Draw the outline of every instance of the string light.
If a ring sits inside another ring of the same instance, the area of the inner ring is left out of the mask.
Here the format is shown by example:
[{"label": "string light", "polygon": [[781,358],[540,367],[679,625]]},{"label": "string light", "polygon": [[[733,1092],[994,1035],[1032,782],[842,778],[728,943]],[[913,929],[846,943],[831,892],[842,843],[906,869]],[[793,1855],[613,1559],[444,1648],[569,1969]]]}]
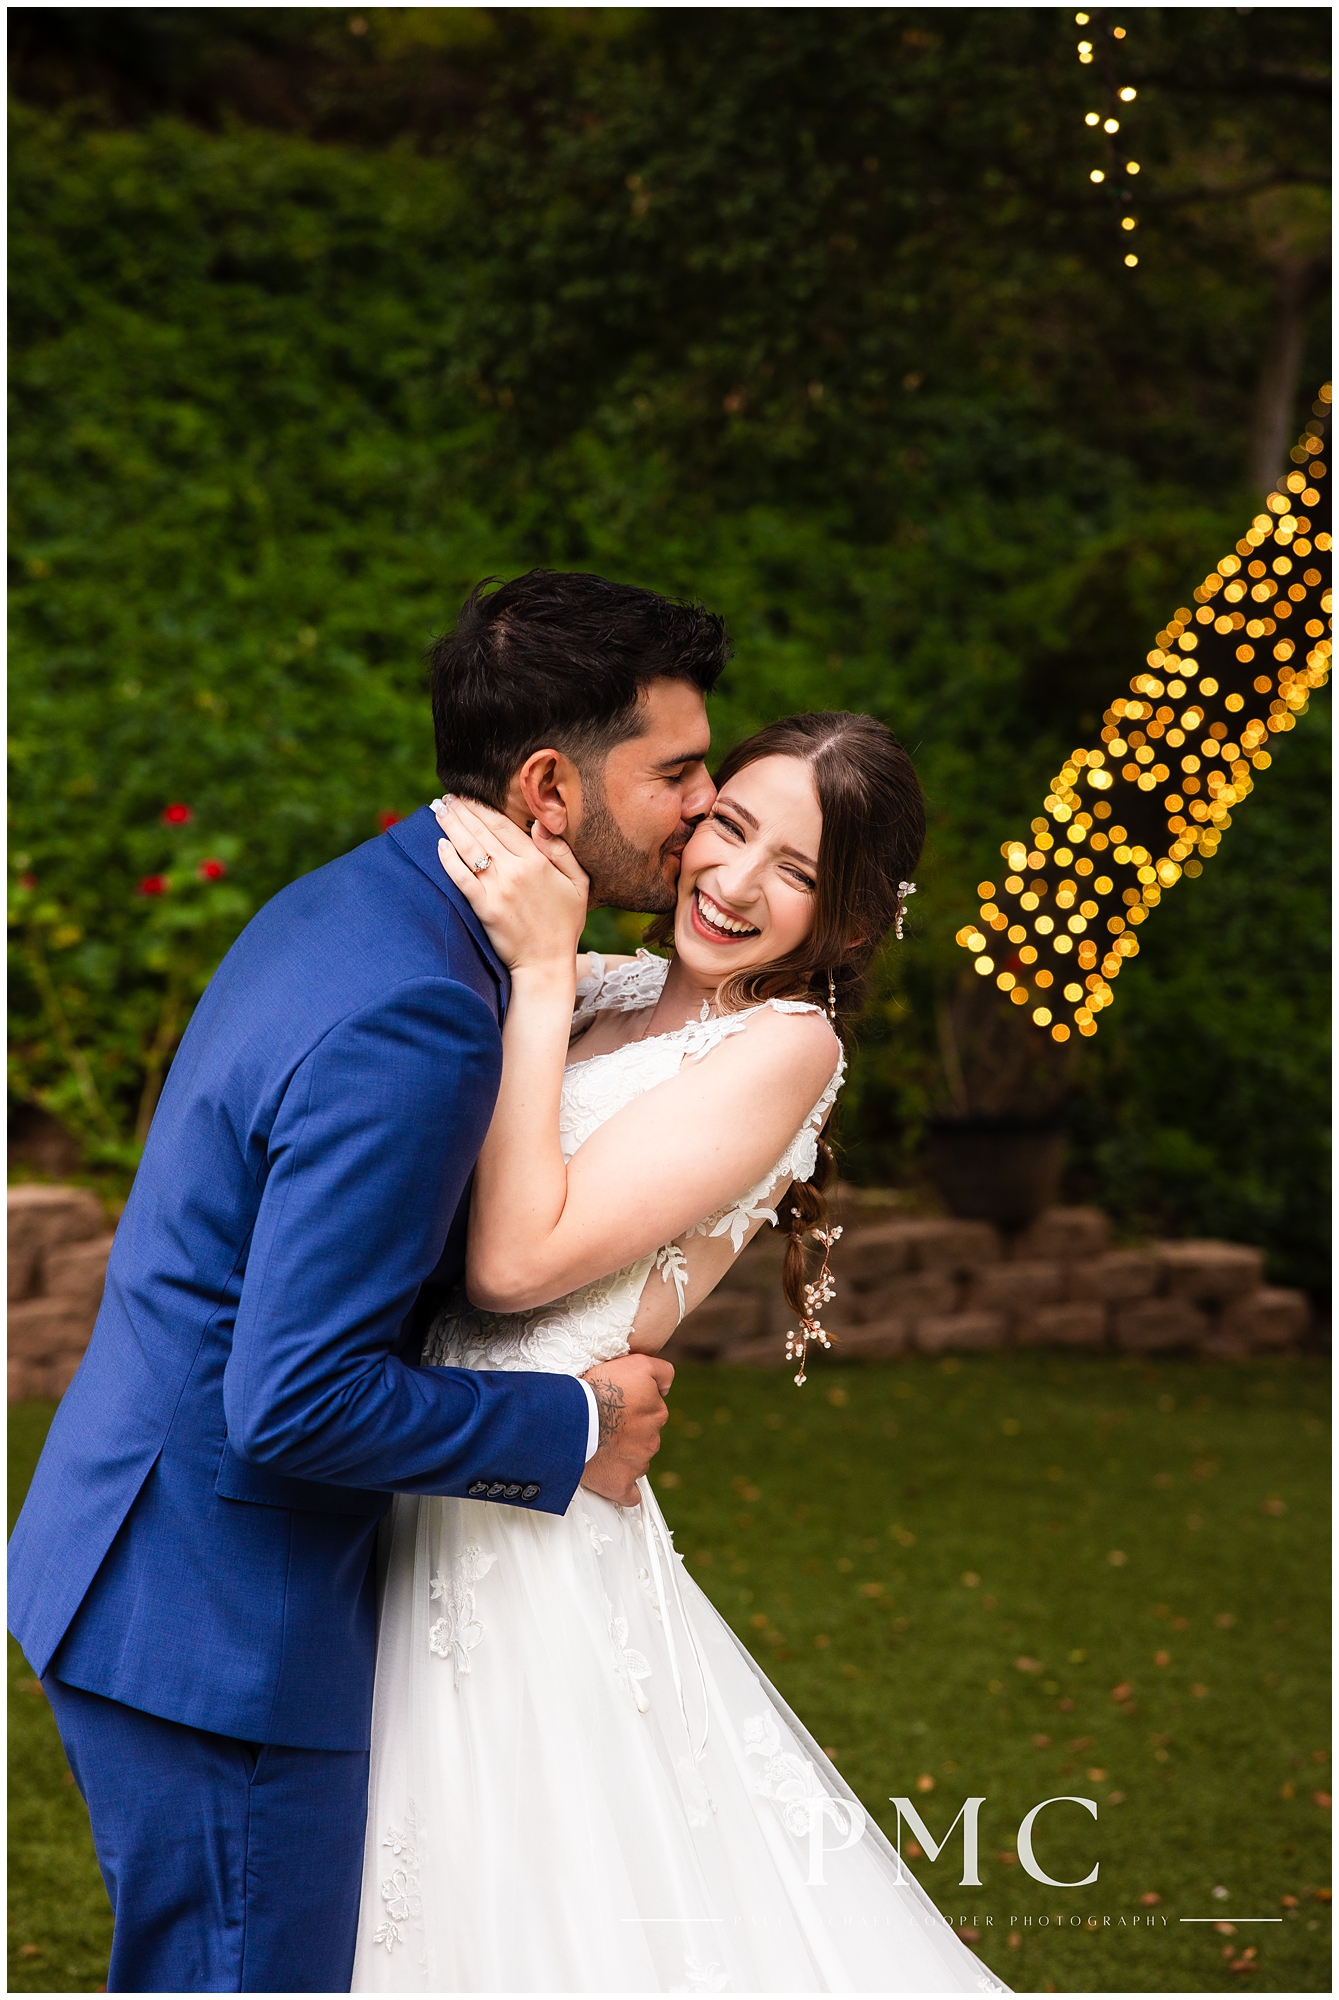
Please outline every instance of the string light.
[{"label": "string light", "polygon": [[[1123,105],[1135,103],[1137,88],[1130,85],[1116,86],[1105,47],[1085,39],[1076,44],[1080,63],[1089,65],[1101,57],[1108,94],[1108,112],[1090,111],[1085,114],[1085,125],[1091,129],[1102,128],[1108,143],[1109,158],[1107,167],[1089,169],[1090,184],[1101,187],[1122,163],[1127,177],[1136,177],[1141,170],[1138,161],[1120,160],[1115,141],[1121,129],[1121,121],[1111,108],[1112,103]],[[1112,41],[1118,43],[1127,39],[1127,31],[1121,26],[1112,26],[1109,31]],[[1137,255],[1125,254],[1122,261],[1127,269],[1135,269],[1139,263]],[[1095,17],[1085,13],[1074,16],[1078,25],[1087,26]],[[1135,219],[1127,215],[1121,218],[1123,228],[1135,227]],[[1129,199],[1128,193],[1116,194],[1114,184],[1112,192],[1118,202],[1125,204]]]},{"label": "string light", "polygon": [[1158,633],[1144,667],[1106,710],[1099,746],[1075,749],[1058,772],[1027,836],[1003,842],[1000,852],[1008,872],[1001,884],[981,881],[979,919],[958,930],[956,941],[1008,998],[1059,1043],[1074,1031],[1058,1014],[1061,995],[1077,1033],[1091,1038],[1125,961],[1139,955],[1139,928],[1184,877],[1198,877],[1232,823],[1232,813],[1271,764],[1270,739],[1290,732],[1331,672],[1330,512],[1324,438],[1333,400],[1329,383],[1319,393],[1310,422],[1289,454],[1291,465],[1243,535]]}]

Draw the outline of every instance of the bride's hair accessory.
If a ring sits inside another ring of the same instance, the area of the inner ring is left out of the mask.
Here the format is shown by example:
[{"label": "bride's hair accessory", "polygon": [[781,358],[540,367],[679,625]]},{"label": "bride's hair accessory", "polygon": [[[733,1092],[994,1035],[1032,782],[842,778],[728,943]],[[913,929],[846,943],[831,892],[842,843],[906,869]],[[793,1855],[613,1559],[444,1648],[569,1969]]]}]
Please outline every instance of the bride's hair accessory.
[{"label": "bride's hair accessory", "polygon": [[836,1017],[836,992],[834,974],[830,968],[828,974],[828,1010],[830,1019],[835,1023]]},{"label": "bride's hair accessory", "polygon": [[491,866],[492,857],[486,854],[481,854],[470,864],[476,876],[481,875]]},{"label": "bride's hair accessory", "polygon": [[[794,1379],[797,1386],[802,1386],[806,1379],[807,1344],[813,1341],[828,1350],[832,1339],[819,1320],[820,1311],[835,1297],[836,1289],[829,1262],[831,1249],[842,1234],[841,1225],[825,1228],[815,1228],[809,1232],[823,1247],[823,1259],[816,1277],[803,1288],[803,1310],[798,1331],[789,1331],[786,1336],[786,1361],[798,1361],[799,1367]],[[796,1239],[795,1223],[804,1224],[800,1210],[792,1206],[790,1211],[792,1240]]]},{"label": "bride's hair accessory", "polygon": [[916,882],[900,881],[894,924],[895,937],[901,942],[903,936],[903,925],[906,899],[917,892]]}]

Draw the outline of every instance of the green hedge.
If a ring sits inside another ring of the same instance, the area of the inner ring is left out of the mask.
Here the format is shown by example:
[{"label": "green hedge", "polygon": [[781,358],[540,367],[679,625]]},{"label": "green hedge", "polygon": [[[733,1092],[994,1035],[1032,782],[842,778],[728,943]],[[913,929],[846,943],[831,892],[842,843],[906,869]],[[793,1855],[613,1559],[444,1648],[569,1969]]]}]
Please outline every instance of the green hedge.
[{"label": "green hedge", "polygon": [[[81,113],[17,112],[13,185],[13,1094],[63,1117],[99,1162],[128,1170],[177,1035],[221,950],[260,901],[426,797],[433,775],[421,656],[475,578],[549,560],[703,597],[728,615],[739,655],[714,711],[718,746],[794,707],[852,706],[883,714],[916,752],[933,829],[906,950],[889,959],[862,1041],[844,1126],[850,1173],[868,1179],[912,1173],[925,1117],[944,1103],[935,1021],[962,965],[952,939],[1004,837],[1031,818],[1058,757],[1090,734],[1173,605],[1235,535],[1252,504],[1222,412],[1246,406],[1264,305],[1257,258],[1220,271],[1231,230],[1220,214],[1163,243],[1164,270],[1137,299],[1105,261],[1104,218],[1066,218],[1035,178],[1077,172],[1077,141],[1014,134],[1012,178],[991,180],[993,138],[942,132],[940,186],[923,159],[930,112],[946,90],[985,103],[1002,16],[971,15],[972,49],[932,60],[861,125],[845,102],[879,50],[868,23],[802,14],[749,44],[744,16],[711,21],[715,65],[654,19],[593,53],[569,38],[499,58],[477,126],[437,156],[159,120],[130,132]],[[1071,1079],[1073,1191],[1107,1200],[1131,1227],[1226,1232],[1266,1244],[1277,1275],[1322,1284],[1326,705],[1320,700],[1240,815],[1218,864],[1147,927],[1144,952]],[[889,277],[834,282],[836,204],[858,194]],[[1069,73],[1018,44],[1011,87],[1036,89],[1038,126],[1073,109]],[[1158,407],[1113,409],[1143,333]],[[788,189],[786,135],[806,87],[816,108]],[[862,148],[897,167],[866,197]],[[1106,324],[1100,368],[1085,369],[1083,343]]]}]

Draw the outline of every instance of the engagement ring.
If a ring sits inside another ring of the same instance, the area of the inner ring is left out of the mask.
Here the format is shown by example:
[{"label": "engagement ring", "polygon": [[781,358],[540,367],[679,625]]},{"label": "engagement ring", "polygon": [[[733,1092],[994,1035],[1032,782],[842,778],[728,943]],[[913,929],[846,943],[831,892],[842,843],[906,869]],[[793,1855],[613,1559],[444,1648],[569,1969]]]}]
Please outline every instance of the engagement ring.
[{"label": "engagement ring", "polygon": [[480,875],[487,870],[491,863],[491,856],[484,854],[475,859],[471,866],[476,875]]}]

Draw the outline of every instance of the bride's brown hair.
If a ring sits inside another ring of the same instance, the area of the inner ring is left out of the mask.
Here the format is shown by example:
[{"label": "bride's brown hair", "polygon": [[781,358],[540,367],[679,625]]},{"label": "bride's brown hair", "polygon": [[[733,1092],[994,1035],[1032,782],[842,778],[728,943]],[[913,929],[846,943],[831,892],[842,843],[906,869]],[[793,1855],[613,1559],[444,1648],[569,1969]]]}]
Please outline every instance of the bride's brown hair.
[{"label": "bride's brown hair", "polygon": [[[911,759],[891,731],[872,717],[846,712],[793,715],[766,727],[728,753],[714,777],[719,793],[748,765],[775,755],[795,758],[809,765],[822,815],[812,927],[801,944],[781,958],[729,977],[718,990],[717,1007],[728,1012],[774,998],[802,999],[824,1007],[843,1041],[864,1003],[872,961],[887,931],[894,925],[926,837],[924,801]],[[816,1170],[810,1182],[795,1182],[787,1199],[789,1227],[783,1279],[786,1298],[798,1314],[806,1314],[803,1240],[808,1231],[827,1228],[824,1193],[836,1165],[826,1136],[820,1135]],[[647,943],[672,946],[674,916],[657,917],[645,934]]]}]

